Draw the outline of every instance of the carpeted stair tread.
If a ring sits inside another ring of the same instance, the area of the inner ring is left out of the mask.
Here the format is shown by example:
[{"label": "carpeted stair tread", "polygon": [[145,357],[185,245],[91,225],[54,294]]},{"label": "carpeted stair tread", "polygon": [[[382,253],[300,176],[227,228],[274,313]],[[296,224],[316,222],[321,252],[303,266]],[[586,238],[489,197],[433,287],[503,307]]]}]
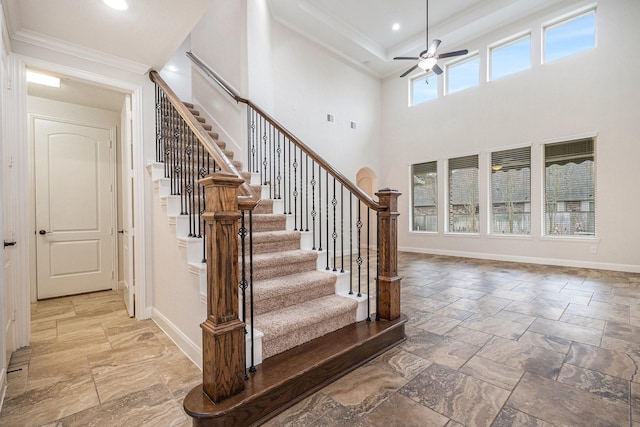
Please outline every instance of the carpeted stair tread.
[{"label": "carpeted stair tread", "polygon": [[256,232],[272,231],[279,230],[284,230],[286,226],[286,216],[283,214],[252,214],[253,224],[253,231]]},{"label": "carpeted stair tread", "polygon": [[320,271],[308,271],[310,272],[299,273],[267,280],[254,281],[253,287],[254,291],[254,315],[260,315],[270,311],[277,310],[309,300],[331,295],[335,294],[335,289],[336,275]]},{"label": "carpeted stair tread", "polygon": [[263,352],[263,358],[267,358],[341,328],[355,321],[355,313],[358,301],[335,295],[331,295],[300,303],[295,305],[266,313],[255,317],[255,327],[265,334],[262,340]]},{"label": "carpeted stair tread", "polygon": [[[253,212],[253,215],[260,214],[272,214],[273,212],[273,205],[274,201],[271,199],[261,199],[259,204],[256,207]],[[246,176],[245,179],[247,179]]]},{"label": "carpeted stair tread", "polygon": [[317,252],[308,250],[293,250],[274,253],[269,253],[255,254],[253,257],[253,280],[263,280],[275,278],[303,272],[316,270],[317,266]]},{"label": "carpeted stair tread", "polygon": [[[253,238],[253,254],[270,253],[287,251],[299,249],[300,245],[300,233],[295,231],[279,230],[272,231],[269,231],[254,233]],[[248,238],[246,244],[248,249]]]}]

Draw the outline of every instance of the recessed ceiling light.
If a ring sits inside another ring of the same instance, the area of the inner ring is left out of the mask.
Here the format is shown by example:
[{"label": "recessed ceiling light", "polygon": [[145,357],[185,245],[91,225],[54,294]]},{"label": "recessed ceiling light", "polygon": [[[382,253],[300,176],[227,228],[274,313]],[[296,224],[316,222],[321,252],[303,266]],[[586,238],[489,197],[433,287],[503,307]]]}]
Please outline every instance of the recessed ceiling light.
[{"label": "recessed ceiling light", "polygon": [[26,78],[27,82],[34,83],[51,87],[60,88],[60,78],[53,76],[30,70],[26,70]]},{"label": "recessed ceiling light", "polygon": [[399,31],[400,27],[400,24],[398,23],[394,23],[392,26],[392,30],[395,31]]},{"label": "recessed ceiling light", "polygon": [[103,0],[104,3],[111,8],[116,10],[123,11],[128,9],[128,5],[126,1],[127,0]]}]

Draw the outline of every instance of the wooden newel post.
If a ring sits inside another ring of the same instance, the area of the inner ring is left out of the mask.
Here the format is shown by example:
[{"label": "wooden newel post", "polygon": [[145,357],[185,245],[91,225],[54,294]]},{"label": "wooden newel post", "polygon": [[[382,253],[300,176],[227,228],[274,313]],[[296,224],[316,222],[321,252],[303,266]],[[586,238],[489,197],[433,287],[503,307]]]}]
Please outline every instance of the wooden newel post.
[{"label": "wooden newel post", "polygon": [[378,229],[379,237],[378,241],[379,259],[379,293],[378,297],[379,307],[379,318],[387,320],[394,320],[400,317],[400,286],[401,278],[398,274],[397,267],[397,217],[399,216],[397,200],[401,193],[396,190],[385,188],[376,193],[379,199],[379,203],[388,207],[388,209],[378,213]]},{"label": "wooden newel post", "polygon": [[207,204],[203,218],[206,224],[207,276],[207,318],[201,325],[203,333],[203,389],[211,400],[217,403],[242,391],[245,386],[244,376],[245,362],[244,342],[245,336],[244,330],[245,326],[238,316],[238,237],[240,213],[238,209],[238,188],[244,181],[232,174],[222,171],[200,181],[204,185]]}]

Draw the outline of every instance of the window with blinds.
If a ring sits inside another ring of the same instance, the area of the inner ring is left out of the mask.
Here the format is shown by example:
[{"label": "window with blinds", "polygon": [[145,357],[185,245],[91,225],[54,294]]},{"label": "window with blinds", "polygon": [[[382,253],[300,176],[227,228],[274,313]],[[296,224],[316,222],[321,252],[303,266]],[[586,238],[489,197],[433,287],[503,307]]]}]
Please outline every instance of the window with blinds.
[{"label": "window with blinds", "polygon": [[531,147],[524,147],[515,149],[504,150],[491,153],[491,234],[506,234],[527,235],[531,233]]},{"label": "window with blinds", "polygon": [[412,231],[420,231],[437,232],[438,212],[437,169],[437,161],[423,163],[412,165]]},{"label": "window with blinds", "polygon": [[571,141],[544,145],[545,178],[544,235],[594,236],[596,232],[595,195],[595,171],[594,138],[588,138]]},{"label": "window with blinds", "polygon": [[448,185],[449,189],[448,206],[449,211],[448,226],[448,231],[452,233],[478,233],[479,205],[478,174],[478,155],[472,155],[463,157],[448,159]]}]

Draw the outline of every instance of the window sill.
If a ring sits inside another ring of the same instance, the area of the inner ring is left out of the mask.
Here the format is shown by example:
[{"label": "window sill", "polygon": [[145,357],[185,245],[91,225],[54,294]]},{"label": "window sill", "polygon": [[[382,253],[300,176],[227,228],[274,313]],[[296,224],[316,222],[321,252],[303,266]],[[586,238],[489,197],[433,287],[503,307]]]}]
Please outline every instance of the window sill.
[{"label": "window sill", "polygon": [[540,237],[540,241],[567,241],[576,242],[595,243],[600,243],[600,238],[596,236],[584,236],[566,235],[562,235],[554,236],[546,235]]}]

